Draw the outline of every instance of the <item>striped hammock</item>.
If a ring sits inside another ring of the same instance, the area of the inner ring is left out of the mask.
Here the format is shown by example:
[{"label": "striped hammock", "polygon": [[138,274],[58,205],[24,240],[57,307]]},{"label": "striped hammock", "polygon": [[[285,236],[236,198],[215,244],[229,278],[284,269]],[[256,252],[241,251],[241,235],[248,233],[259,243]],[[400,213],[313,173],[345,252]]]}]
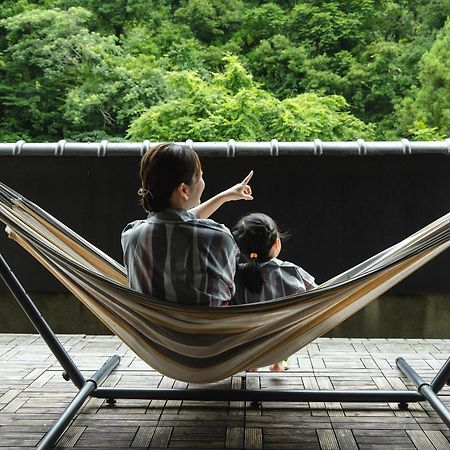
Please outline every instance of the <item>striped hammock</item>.
[{"label": "striped hammock", "polygon": [[323,284],[311,291],[262,303],[226,307],[191,306],[172,304],[142,295],[127,288],[126,269],[43,210],[0,182],[0,220],[6,224],[8,234],[41,263],[97,317],[141,358],[159,372],[177,380],[205,383],[218,381],[247,368],[267,365],[283,359],[330,330],[450,246],[450,213],[437,220],[404,240]]}]

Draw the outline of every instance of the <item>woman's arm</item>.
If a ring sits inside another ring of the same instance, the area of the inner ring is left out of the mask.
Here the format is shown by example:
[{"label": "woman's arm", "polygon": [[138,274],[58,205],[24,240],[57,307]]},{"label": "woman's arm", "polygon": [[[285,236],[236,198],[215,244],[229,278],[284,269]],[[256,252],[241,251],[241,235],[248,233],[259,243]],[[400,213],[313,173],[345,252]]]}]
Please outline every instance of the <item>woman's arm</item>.
[{"label": "woman's arm", "polygon": [[244,179],[243,181],[220,193],[190,210],[193,213],[199,218],[205,219],[210,217],[213,213],[225,203],[229,201],[242,200],[251,200],[253,199],[251,187],[248,184],[254,173],[253,169]]}]

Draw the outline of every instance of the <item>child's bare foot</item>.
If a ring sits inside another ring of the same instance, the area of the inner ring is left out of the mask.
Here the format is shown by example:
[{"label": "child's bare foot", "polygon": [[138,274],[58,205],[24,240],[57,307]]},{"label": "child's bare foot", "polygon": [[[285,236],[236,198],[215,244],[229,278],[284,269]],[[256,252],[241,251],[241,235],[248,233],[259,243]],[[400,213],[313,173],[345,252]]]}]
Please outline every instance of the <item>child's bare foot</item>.
[{"label": "child's bare foot", "polygon": [[258,372],[259,369],[257,367],[255,368],[251,368],[246,371],[250,372]]},{"label": "child's bare foot", "polygon": [[285,371],[284,362],[282,361],[275,363],[271,365],[270,366],[270,371],[273,372],[283,372]]}]

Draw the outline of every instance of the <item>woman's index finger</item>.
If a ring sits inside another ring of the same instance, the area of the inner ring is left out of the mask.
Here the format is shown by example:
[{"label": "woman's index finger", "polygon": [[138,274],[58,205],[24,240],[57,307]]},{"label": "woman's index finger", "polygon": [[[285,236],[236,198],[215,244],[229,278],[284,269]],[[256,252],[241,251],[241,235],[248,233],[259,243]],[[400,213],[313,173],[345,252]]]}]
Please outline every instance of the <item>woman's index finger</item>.
[{"label": "woman's index finger", "polygon": [[252,169],[249,174],[246,176],[242,182],[242,184],[248,184],[254,173],[254,172]]}]

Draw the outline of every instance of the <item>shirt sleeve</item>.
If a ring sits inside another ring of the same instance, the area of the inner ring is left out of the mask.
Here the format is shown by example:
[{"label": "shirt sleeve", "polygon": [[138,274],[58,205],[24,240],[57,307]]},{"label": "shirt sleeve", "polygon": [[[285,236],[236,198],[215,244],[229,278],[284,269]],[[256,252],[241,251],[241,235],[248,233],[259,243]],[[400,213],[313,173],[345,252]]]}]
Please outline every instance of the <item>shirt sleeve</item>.
[{"label": "shirt sleeve", "polygon": [[235,293],[235,286],[234,279],[236,270],[237,260],[238,248],[229,230],[223,226],[217,227],[208,231],[209,237],[206,248],[202,250],[204,252],[205,272],[206,274],[204,290],[209,293],[214,297],[211,304],[215,306],[219,306],[224,302],[229,302]]},{"label": "shirt sleeve", "polygon": [[306,291],[308,291],[317,287],[317,285],[315,282],[315,278],[310,274],[306,271],[300,267],[297,267],[298,274],[301,279],[303,280],[305,287]]},{"label": "shirt sleeve", "polygon": [[231,291],[231,297],[233,297],[235,293],[235,282],[234,282],[238,259],[239,257],[239,251],[238,247],[233,238],[230,232],[227,229],[226,236],[224,242],[224,256],[223,267],[225,272],[224,274],[224,278]]}]

